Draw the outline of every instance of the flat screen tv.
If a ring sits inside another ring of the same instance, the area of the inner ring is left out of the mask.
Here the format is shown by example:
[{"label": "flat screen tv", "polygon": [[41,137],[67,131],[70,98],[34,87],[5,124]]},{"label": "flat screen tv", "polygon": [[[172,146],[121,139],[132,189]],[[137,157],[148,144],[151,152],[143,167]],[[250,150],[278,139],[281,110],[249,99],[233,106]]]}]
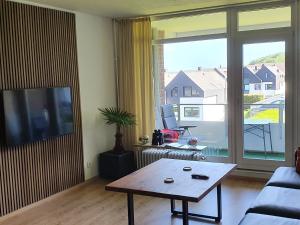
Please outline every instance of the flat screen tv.
[{"label": "flat screen tv", "polygon": [[22,89],[14,90],[5,90],[1,92],[1,105],[2,115],[1,119],[4,124],[2,132],[2,143],[6,145],[17,145],[46,139],[72,133],[73,131],[73,116],[71,92],[70,87],[56,87],[54,88]]}]

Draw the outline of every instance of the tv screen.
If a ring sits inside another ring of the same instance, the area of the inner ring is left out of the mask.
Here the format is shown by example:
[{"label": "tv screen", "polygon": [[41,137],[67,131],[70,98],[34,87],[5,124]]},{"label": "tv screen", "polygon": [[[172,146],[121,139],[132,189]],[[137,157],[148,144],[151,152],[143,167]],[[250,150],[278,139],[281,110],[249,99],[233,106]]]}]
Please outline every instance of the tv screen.
[{"label": "tv screen", "polygon": [[68,134],[73,132],[73,116],[71,92],[70,87],[57,88],[21,89],[23,90],[6,90],[2,91],[2,104],[4,127],[4,141],[6,145],[16,145],[40,140],[44,140],[50,137],[53,137]]}]

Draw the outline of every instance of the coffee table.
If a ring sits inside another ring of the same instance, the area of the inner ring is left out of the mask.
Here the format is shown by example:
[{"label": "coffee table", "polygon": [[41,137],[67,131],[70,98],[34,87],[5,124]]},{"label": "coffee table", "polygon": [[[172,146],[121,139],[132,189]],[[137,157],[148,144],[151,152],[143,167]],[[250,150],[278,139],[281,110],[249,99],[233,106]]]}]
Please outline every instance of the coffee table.
[{"label": "coffee table", "polygon": [[[133,196],[134,194],[171,199],[171,212],[175,215],[182,215],[183,221],[183,225],[188,225],[189,216],[213,219],[218,223],[222,218],[221,187],[221,183],[224,178],[229,175],[231,171],[235,169],[236,164],[213,163],[207,162],[169,159],[161,159],[135,172],[109,184],[105,188],[106,190],[127,193],[128,213],[128,225],[134,225],[134,205]],[[217,216],[203,215],[188,212],[188,202],[198,202],[216,187],[217,189]],[[203,174],[209,176],[209,180],[204,180],[192,179],[190,175],[193,174]],[[175,200],[182,200],[182,211],[175,210]],[[174,178],[174,183],[168,184],[164,183],[164,178]],[[191,167],[193,171],[183,171],[183,167]]]}]

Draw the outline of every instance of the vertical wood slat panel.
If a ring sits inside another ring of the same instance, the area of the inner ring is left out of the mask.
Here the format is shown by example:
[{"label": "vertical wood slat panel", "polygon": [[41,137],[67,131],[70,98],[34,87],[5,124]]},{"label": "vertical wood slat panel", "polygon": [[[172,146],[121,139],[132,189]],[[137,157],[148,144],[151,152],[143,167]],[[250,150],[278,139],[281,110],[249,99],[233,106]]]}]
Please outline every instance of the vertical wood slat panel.
[{"label": "vertical wood slat panel", "polygon": [[4,215],[84,181],[80,102],[76,37],[75,18],[74,14],[12,2],[0,0],[0,90],[45,87],[70,86],[72,91],[74,123],[74,133],[60,137],[13,147],[0,146],[0,216]]}]

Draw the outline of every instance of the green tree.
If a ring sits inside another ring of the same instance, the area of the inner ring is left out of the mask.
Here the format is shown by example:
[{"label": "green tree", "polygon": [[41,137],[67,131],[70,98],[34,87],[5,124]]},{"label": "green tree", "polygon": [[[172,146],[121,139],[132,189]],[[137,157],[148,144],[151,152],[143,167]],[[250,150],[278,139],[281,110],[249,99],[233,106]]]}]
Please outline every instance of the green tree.
[{"label": "green tree", "polygon": [[269,55],[253,60],[248,64],[252,65],[254,64],[271,63],[284,63],[285,59],[285,55],[284,52],[280,52],[282,53],[278,53],[270,55]]}]

